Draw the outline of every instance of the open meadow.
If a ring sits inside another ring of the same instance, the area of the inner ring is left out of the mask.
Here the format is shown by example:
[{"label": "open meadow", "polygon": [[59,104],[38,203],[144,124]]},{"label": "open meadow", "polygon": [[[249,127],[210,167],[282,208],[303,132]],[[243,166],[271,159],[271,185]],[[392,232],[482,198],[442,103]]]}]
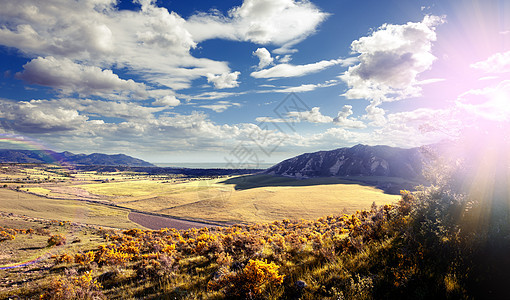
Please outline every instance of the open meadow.
[{"label": "open meadow", "polygon": [[[47,170],[41,167],[19,168],[12,174],[5,174],[17,180],[5,181],[2,191],[3,211],[40,217],[57,218],[65,220],[78,219],[83,222],[90,218],[90,224],[102,224],[108,226],[116,224],[123,229],[133,224],[127,220],[128,211],[143,212],[189,220],[212,222],[216,224],[253,223],[289,219],[294,220],[316,218],[332,213],[352,213],[356,211],[369,208],[374,202],[378,205],[392,203],[398,200],[399,196],[386,194],[379,189],[359,182],[336,178],[325,178],[297,179],[264,175],[219,176],[211,177],[184,177],[176,175],[150,175],[142,173],[124,172],[82,172],[61,170],[57,171],[58,177],[49,176]],[[23,199],[18,203],[17,198]]]},{"label": "open meadow", "polygon": [[15,215],[22,215],[49,220],[69,221],[86,224],[119,228],[127,228],[139,227],[141,226],[128,220],[128,210],[87,202],[74,200],[50,199],[31,194],[4,189],[0,189],[0,210],[5,213],[11,213]]}]

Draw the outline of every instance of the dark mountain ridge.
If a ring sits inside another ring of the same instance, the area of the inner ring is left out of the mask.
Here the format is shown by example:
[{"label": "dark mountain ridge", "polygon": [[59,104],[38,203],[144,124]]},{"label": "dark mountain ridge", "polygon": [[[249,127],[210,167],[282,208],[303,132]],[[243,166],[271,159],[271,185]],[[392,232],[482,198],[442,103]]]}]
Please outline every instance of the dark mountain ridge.
[{"label": "dark mountain ridge", "polygon": [[406,181],[415,183],[424,181],[422,173],[424,166],[425,156],[422,152],[420,147],[406,149],[387,146],[370,146],[358,144],[352,147],[341,148],[329,151],[322,151],[311,153],[306,153],[283,161],[266,170],[265,173],[270,175],[285,176],[300,178],[321,177],[328,177],[332,176],[339,177],[376,177],[401,178]]},{"label": "dark mountain ridge", "polygon": [[83,154],[76,154],[66,151],[60,153],[49,150],[28,150],[6,149],[0,149],[0,162],[5,163],[29,163],[40,164],[55,163],[73,165],[87,165],[110,166],[121,166],[144,167],[154,167],[154,165],[146,161],[122,154],[106,155],[108,154],[94,153],[89,155]]}]

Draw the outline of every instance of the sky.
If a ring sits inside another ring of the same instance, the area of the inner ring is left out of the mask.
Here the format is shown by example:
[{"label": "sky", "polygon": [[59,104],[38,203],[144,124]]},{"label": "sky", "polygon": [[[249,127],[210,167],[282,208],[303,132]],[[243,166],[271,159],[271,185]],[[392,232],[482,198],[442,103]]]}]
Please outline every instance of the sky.
[{"label": "sky", "polygon": [[333,149],[361,144],[394,146],[408,148],[432,143],[454,137],[469,127],[496,134],[510,127],[510,0],[320,0],[312,1],[278,0],[203,1],[99,0],[0,0],[0,148],[15,148],[36,145],[41,148],[78,153],[122,153],[156,163],[203,162],[225,163],[226,168],[277,162],[302,153]]}]

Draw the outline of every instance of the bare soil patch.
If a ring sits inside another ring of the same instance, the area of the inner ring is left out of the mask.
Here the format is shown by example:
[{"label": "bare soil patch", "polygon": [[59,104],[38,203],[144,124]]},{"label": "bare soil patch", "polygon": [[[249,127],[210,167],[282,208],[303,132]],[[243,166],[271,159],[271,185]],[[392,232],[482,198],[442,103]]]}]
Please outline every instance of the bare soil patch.
[{"label": "bare soil patch", "polygon": [[162,228],[174,228],[180,230],[186,230],[192,228],[215,227],[214,225],[204,223],[189,221],[182,220],[166,217],[152,215],[134,212],[130,212],[128,216],[129,220],[150,229],[154,230],[158,230]]}]

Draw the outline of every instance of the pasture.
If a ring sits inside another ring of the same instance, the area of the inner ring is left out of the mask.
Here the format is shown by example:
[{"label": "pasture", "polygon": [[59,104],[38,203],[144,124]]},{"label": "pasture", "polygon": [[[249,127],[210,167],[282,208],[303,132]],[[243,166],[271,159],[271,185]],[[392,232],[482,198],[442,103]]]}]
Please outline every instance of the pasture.
[{"label": "pasture", "polygon": [[[51,172],[62,174],[65,170],[30,166],[25,168],[18,166],[14,169],[4,169],[4,176],[26,178],[21,182],[4,181],[8,188],[0,189],[0,199],[1,211],[47,219],[72,220],[89,224],[127,228],[140,226],[128,220],[129,210],[176,217],[192,221],[202,221],[223,224],[270,222],[285,219],[295,220],[304,219],[313,219],[332,214],[353,213],[358,210],[367,209],[374,203],[381,205],[396,202],[400,196],[386,194],[381,190],[366,184],[344,178],[322,178],[298,179],[265,175],[251,175],[195,178],[176,175],[150,175],[145,173],[125,172],[91,172],[69,171],[67,176],[55,178],[47,175]],[[52,181],[33,181],[34,176],[44,176]]]},{"label": "pasture", "polygon": [[331,214],[352,213],[358,210],[369,208],[374,202],[378,205],[387,204],[397,201],[400,197],[396,195],[389,195],[373,187],[341,179],[325,178],[299,180],[288,178],[274,177],[265,175],[235,177],[228,179],[207,179],[191,181],[184,183],[164,183],[160,181],[143,180],[134,182],[122,182],[82,185],[81,188],[92,194],[101,196],[118,205],[139,210],[196,220],[203,220],[227,223],[225,224],[267,222],[284,219],[312,219]]},{"label": "pasture", "polygon": [[0,211],[17,215],[24,215],[32,217],[50,220],[67,220],[72,222],[83,223],[94,225],[121,228],[131,228],[140,226],[128,220],[128,215],[129,211],[97,204],[74,200],[54,199],[50,199],[30,194],[14,191],[7,189],[0,189]]}]

